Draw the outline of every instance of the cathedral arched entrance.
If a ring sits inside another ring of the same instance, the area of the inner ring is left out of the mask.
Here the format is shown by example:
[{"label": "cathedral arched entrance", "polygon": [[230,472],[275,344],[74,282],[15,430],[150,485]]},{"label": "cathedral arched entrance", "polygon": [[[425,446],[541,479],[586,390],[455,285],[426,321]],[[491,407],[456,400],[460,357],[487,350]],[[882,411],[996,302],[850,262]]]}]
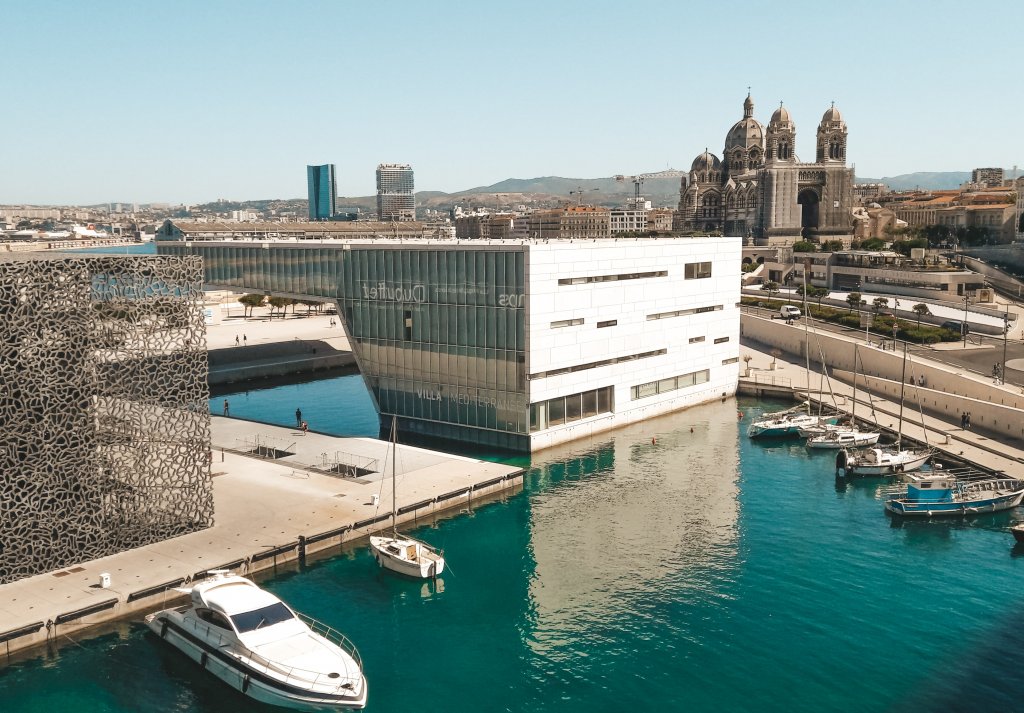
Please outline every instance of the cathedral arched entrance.
[{"label": "cathedral arched entrance", "polygon": [[819,214],[820,200],[817,191],[812,188],[805,188],[799,192],[797,201],[801,206],[801,225],[802,229],[801,234],[804,239],[811,237],[817,230],[819,226]]}]

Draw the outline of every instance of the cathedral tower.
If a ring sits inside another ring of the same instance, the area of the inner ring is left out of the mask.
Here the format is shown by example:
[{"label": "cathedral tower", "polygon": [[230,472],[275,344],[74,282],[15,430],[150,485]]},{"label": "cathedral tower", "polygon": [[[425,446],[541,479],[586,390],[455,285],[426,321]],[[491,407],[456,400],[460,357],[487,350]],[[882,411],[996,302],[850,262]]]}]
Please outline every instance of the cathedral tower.
[{"label": "cathedral tower", "polygon": [[771,117],[766,134],[766,157],[768,164],[783,163],[794,163],[796,159],[795,152],[796,128],[787,109],[781,105]]},{"label": "cathedral tower", "polygon": [[847,135],[847,126],[840,113],[833,104],[823,115],[817,134],[817,143],[816,162],[822,164],[837,163],[845,165],[846,161]]}]

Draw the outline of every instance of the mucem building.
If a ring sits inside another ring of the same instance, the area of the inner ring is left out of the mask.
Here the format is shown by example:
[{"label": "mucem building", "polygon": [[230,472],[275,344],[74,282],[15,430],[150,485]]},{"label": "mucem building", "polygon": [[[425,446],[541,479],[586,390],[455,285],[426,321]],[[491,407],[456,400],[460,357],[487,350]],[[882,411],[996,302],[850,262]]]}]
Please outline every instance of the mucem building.
[{"label": "mucem building", "polygon": [[209,465],[210,426],[207,404],[205,329],[201,308],[201,264],[197,258],[142,256],[80,256],[37,254],[0,256],[0,500],[0,584],[211,526],[214,514]]},{"label": "mucem building", "polygon": [[161,254],[202,254],[208,286],[335,302],[362,375],[385,425],[395,416],[400,431],[519,451],[534,450],[735,393],[738,375],[739,335],[740,238],[699,237],[577,240],[391,240],[292,242],[166,241],[159,244]]}]

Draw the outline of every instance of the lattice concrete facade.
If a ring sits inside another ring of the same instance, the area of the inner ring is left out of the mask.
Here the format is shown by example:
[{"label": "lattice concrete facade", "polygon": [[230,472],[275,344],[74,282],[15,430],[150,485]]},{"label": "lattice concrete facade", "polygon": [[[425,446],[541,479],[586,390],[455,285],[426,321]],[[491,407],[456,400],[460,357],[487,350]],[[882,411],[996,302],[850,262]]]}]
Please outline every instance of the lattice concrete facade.
[{"label": "lattice concrete facade", "polygon": [[51,256],[0,256],[0,584],[208,527],[213,523],[205,325],[201,311],[202,269],[200,258],[155,256]]}]

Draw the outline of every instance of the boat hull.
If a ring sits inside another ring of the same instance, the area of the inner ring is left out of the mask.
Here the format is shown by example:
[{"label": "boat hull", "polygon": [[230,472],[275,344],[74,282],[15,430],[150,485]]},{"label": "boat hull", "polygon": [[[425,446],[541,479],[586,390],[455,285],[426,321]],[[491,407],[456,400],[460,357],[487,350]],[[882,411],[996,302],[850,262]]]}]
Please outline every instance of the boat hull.
[{"label": "boat hull", "polygon": [[933,453],[929,451],[918,453],[912,456],[895,459],[889,459],[878,462],[859,462],[857,458],[848,454],[841,449],[836,458],[836,473],[837,477],[852,476],[887,476],[919,469],[932,457]]},{"label": "boat hull", "polygon": [[963,502],[908,502],[901,500],[892,500],[885,503],[886,510],[894,515],[920,517],[953,516],[960,516],[998,512],[1018,506],[1024,496],[1024,490],[1000,495],[989,498]]},{"label": "boat hull", "polygon": [[364,709],[368,691],[366,680],[363,676],[360,695],[345,696],[318,694],[278,681],[259,669],[247,667],[245,663],[222,648],[214,646],[193,635],[163,611],[146,618],[146,624],[155,634],[187,656],[207,671],[228,685],[246,696],[262,703],[294,710],[315,712]]},{"label": "boat hull", "polygon": [[1010,529],[1017,543],[1024,543],[1024,529],[1021,525],[1017,525]]},{"label": "boat hull", "polygon": [[844,448],[855,448],[875,445],[880,437],[880,434],[858,434],[851,440],[846,440],[822,438],[810,438],[807,443],[807,447],[814,449],[837,450]]},{"label": "boat hull", "polygon": [[[445,564],[444,558],[428,550],[424,544],[405,538],[396,538],[376,536],[371,536],[370,541],[371,551],[376,561],[385,569],[406,576],[419,579],[428,579],[436,577],[443,572]],[[390,551],[389,545],[397,544],[399,548],[407,547],[411,543],[420,548],[419,557],[415,561],[396,556]]]}]

